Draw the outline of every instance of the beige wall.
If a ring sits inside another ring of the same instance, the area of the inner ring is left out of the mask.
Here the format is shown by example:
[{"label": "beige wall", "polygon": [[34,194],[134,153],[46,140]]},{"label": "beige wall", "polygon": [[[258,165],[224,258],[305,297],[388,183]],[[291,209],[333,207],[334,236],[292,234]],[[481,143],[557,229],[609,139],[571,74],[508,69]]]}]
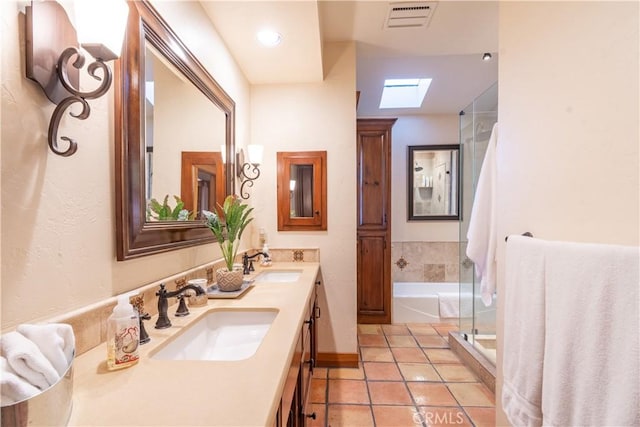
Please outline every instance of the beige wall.
[{"label": "beige wall", "polygon": [[[256,225],[265,229],[269,245],[273,247],[319,247],[325,287],[320,291],[322,314],[320,322],[319,352],[355,353],[357,349],[356,334],[356,168],[355,57],[354,43],[331,43],[324,46],[325,81],[319,83],[297,84],[259,85],[252,87],[251,142],[264,145],[265,149],[260,178],[250,190]],[[328,230],[324,232],[277,232],[276,151],[309,151],[313,150],[327,150],[328,200]],[[253,243],[258,245],[258,234],[254,233]]]},{"label": "beige wall", "polygon": [[[79,151],[71,158],[62,158],[49,151],[46,141],[48,122],[54,108],[37,85],[24,77],[24,65],[23,2],[3,1],[0,5],[2,16],[2,94],[1,167],[2,219],[1,242],[2,282],[2,330],[8,329],[20,323],[49,317],[81,307],[204,263],[220,256],[218,245],[208,245],[122,262],[115,261],[115,200],[113,105],[113,87],[104,98],[90,101],[92,113],[86,121],[71,119],[63,121],[60,132],[78,139]],[[248,83],[197,2],[154,2],[178,35],[236,102],[236,135],[239,145],[247,145],[249,120],[250,90]]]},{"label": "beige wall", "polygon": [[403,241],[444,242],[458,242],[458,221],[407,221],[407,172],[408,146],[413,145],[459,144],[458,115],[446,115],[403,116],[398,118],[392,130],[392,241],[397,242]]},{"label": "beige wall", "polygon": [[[639,177],[638,88],[639,16],[638,3],[588,2],[581,3],[567,2],[500,2],[499,124],[498,159],[498,236],[528,231],[543,239],[633,245],[639,245]],[[503,319],[503,308],[499,303],[498,322],[498,403],[501,390],[502,343],[501,332],[508,319]],[[504,242],[498,238],[499,296],[504,285]],[[499,409],[499,425],[506,422]],[[617,351],[610,348],[602,351]]]}]

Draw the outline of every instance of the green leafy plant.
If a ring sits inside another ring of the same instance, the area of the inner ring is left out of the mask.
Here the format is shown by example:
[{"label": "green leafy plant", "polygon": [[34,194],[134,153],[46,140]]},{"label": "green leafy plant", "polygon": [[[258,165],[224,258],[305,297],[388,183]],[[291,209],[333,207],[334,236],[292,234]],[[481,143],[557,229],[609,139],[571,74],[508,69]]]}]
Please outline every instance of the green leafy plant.
[{"label": "green leafy plant", "polygon": [[233,263],[236,256],[242,234],[247,225],[254,219],[249,216],[253,209],[244,203],[236,196],[231,195],[226,197],[222,206],[218,205],[219,215],[213,212],[203,210],[202,212],[206,220],[206,224],[216,237],[222,251],[226,266],[229,271],[233,271]]},{"label": "green leafy plant", "polygon": [[152,219],[162,221],[185,221],[191,219],[191,213],[186,209],[184,209],[184,202],[177,196],[173,196],[175,200],[176,204],[175,208],[171,208],[168,203],[169,195],[166,195],[161,205],[154,197],[148,202],[147,211],[147,219]]}]

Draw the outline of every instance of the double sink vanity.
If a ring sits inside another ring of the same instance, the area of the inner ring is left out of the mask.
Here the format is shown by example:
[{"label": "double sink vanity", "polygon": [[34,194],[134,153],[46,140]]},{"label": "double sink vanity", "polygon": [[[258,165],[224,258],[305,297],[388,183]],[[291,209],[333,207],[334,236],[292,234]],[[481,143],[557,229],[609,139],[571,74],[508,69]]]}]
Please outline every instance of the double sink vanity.
[{"label": "double sink vanity", "polygon": [[119,371],[108,371],[106,367],[106,347],[104,343],[75,359],[73,409],[69,425],[152,425],[257,426],[304,425],[307,418],[315,416],[307,410],[310,379],[317,352],[316,340],[317,296],[316,288],[320,283],[319,264],[314,262],[298,263],[276,263],[271,267],[258,270],[247,279],[254,280],[249,290],[236,299],[209,299],[207,305],[189,308],[190,316],[174,317],[176,304],[168,308],[172,326],[166,329],[154,329],[155,317],[148,322],[146,328],[151,338],[149,343],[140,347],[140,362],[135,366]]}]

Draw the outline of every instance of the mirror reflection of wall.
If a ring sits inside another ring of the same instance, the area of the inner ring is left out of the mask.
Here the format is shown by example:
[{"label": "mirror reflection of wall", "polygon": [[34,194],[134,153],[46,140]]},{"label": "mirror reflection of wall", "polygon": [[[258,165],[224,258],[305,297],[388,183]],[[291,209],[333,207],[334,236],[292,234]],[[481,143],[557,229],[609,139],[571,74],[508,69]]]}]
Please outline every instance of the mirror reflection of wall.
[{"label": "mirror reflection of wall", "polygon": [[292,164],[290,167],[290,189],[291,193],[290,210],[290,216],[299,218],[302,217],[313,217],[313,164]]},{"label": "mirror reflection of wall", "polygon": [[[145,138],[147,150],[145,167],[146,173],[146,192],[147,200],[154,198],[160,201],[168,194],[173,201],[173,195],[180,196],[181,186],[181,151],[214,151],[225,145],[226,115],[192,84],[185,76],[154,48],[147,39],[145,46]],[[196,209],[195,205],[188,210]]]}]

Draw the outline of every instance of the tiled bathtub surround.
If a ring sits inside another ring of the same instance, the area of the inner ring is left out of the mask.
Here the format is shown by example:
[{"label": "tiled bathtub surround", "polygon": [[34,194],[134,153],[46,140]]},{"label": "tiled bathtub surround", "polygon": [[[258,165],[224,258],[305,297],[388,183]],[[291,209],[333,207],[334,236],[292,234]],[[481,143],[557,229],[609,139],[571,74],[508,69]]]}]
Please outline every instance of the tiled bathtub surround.
[{"label": "tiled bathtub surround", "polygon": [[[117,296],[108,299],[56,317],[48,320],[48,322],[70,323],[74,331],[76,342],[76,356],[84,353],[100,344],[106,340],[106,322],[117,302]],[[174,290],[179,283],[197,278],[206,278],[210,284],[214,281],[215,270],[224,266],[223,260],[217,260],[173,275],[142,286],[126,293],[133,295],[143,295],[145,312],[153,316],[157,314],[157,300],[156,293],[161,283],[165,284],[168,290]],[[274,249],[270,250],[273,260],[291,262],[294,251],[302,251],[305,262],[317,262],[319,258],[319,249]],[[152,322],[145,322],[145,329],[153,328]],[[236,261],[241,262],[241,253],[237,256]],[[171,299],[169,304],[176,304],[177,300]],[[251,255],[257,250],[248,250]]]},{"label": "tiled bathtub surround", "polygon": [[[459,279],[459,242],[392,242],[392,282],[448,282],[457,283]],[[404,264],[400,259],[406,262],[405,268],[399,268]]]}]

